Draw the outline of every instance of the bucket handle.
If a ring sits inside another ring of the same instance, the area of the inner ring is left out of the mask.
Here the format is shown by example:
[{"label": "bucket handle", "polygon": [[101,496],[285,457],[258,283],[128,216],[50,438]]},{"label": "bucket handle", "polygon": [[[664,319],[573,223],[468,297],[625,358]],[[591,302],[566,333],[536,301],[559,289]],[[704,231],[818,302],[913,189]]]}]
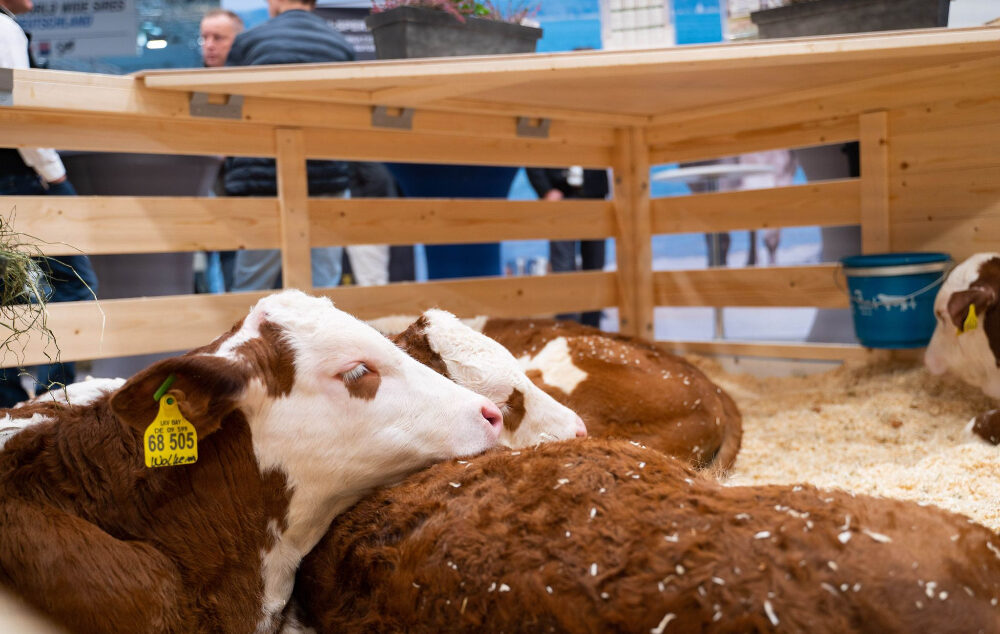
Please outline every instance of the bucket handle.
[{"label": "bucket handle", "polygon": [[834,282],[835,286],[848,297],[849,301],[856,304],[860,307],[872,309],[882,306],[901,306],[921,295],[933,289],[942,284],[955,266],[954,261],[950,261],[942,271],[939,277],[924,287],[907,295],[896,298],[889,302],[873,301],[869,301],[857,298],[852,296],[846,286],[846,277],[843,266],[836,267],[833,272]]}]

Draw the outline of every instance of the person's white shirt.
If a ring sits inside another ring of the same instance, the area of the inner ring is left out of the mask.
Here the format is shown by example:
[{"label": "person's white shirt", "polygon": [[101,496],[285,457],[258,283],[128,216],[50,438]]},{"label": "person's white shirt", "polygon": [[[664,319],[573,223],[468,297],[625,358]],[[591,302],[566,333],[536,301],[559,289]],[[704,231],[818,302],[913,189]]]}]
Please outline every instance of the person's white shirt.
[{"label": "person's white shirt", "polygon": [[[16,22],[13,15],[4,7],[0,5],[0,68],[23,69],[29,68],[29,62],[27,49],[28,43],[24,32]],[[66,172],[61,160],[55,150],[48,148],[18,148],[19,153],[26,164],[33,169],[46,182],[56,181],[65,176]]]}]

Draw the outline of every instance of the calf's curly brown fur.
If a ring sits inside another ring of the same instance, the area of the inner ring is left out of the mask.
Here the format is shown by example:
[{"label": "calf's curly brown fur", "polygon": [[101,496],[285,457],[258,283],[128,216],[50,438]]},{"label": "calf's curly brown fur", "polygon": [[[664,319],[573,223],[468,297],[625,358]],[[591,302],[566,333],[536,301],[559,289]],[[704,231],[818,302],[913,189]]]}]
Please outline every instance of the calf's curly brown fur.
[{"label": "calf's curly brown fur", "polygon": [[873,632],[1000,632],[1000,537],[963,517],[934,508],[802,486],[725,487],[663,455],[628,442],[588,439],[540,445],[532,450],[491,452],[476,458],[439,464],[368,498],[340,517],[300,568],[295,593],[308,621],[323,631],[491,632]]}]

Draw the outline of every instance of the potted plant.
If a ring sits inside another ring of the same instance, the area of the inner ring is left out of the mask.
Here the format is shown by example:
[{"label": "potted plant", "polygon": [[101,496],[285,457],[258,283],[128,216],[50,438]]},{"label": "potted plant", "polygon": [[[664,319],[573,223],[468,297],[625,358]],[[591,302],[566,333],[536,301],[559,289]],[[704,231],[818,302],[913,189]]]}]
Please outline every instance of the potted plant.
[{"label": "potted plant", "polygon": [[386,59],[521,53],[533,52],[542,33],[540,28],[523,24],[525,20],[537,13],[537,9],[515,8],[504,13],[495,5],[474,0],[386,0],[381,4],[374,4],[371,15],[366,18],[366,24],[374,36],[377,59]]},{"label": "potted plant", "polygon": [[920,28],[942,27],[947,25],[950,0],[785,0],[784,5],[751,13],[751,21],[755,24],[762,39],[793,37]]},{"label": "potted plant", "polygon": [[[533,53],[543,29],[521,24],[537,13],[537,9],[514,8],[504,12],[489,1],[471,0],[385,0],[380,4],[376,2],[365,22],[374,37],[377,59],[389,59],[521,53]],[[506,198],[517,171],[515,167],[499,167],[392,163],[387,165],[395,178],[403,195],[407,197],[453,198],[460,197],[483,198]],[[433,279],[500,275],[502,270],[499,243],[475,244],[430,245],[425,247],[428,277]]]}]

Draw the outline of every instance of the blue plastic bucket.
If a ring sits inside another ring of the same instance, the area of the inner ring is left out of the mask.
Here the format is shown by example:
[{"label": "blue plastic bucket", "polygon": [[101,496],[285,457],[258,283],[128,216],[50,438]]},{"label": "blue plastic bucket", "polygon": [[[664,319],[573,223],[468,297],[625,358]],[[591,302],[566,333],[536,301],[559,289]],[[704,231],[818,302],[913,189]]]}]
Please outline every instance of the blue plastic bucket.
[{"label": "blue plastic bucket", "polygon": [[856,336],[864,347],[894,349],[923,347],[928,344],[935,328],[933,306],[938,288],[946,276],[952,264],[950,256],[944,253],[887,253],[845,257],[841,262],[847,282]]}]

